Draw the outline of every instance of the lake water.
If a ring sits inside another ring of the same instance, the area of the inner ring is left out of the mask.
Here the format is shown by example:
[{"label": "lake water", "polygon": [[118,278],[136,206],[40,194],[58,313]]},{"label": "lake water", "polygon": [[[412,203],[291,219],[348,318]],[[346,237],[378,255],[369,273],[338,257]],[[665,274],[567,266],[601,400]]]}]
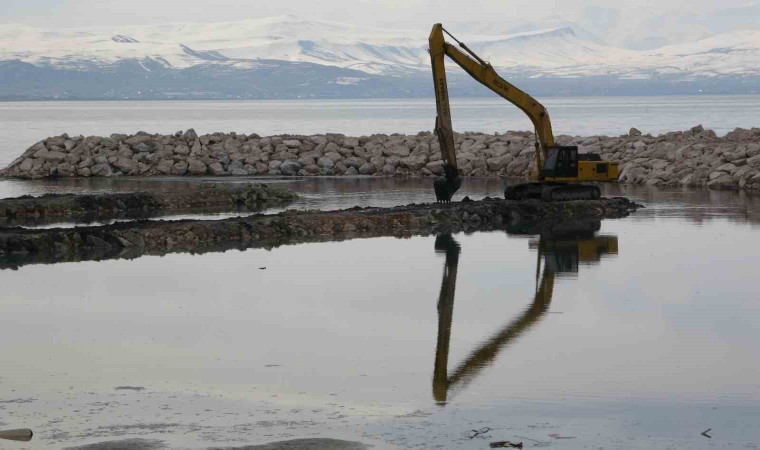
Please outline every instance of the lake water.
[{"label": "lake water", "polygon": [[[496,232],[417,237],[365,239],[202,254],[173,254],[134,259],[23,266],[15,270],[0,270],[0,429],[30,427],[37,433],[31,443],[0,441],[0,449],[55,449],[134,438],[146,439],[141,448],[203,449],[236,447],[302,437],[329,437],[368,443],[379,449],[484,449],[493,441],[523,441],[526,448],[588,449],[759,448],[760,440],[760,285],[756,272],[760,233],[760,196],[733,193],[604,185],[604,195],[625,195],[647,206],[628,218],[592,223],[576,234],[518,235]],[[368,134],[374,132],[413,132],[430,128],[432,105],[425,101],[311,102],[0,103],[0,160],[9,161],[39,137],[61,133],[108,134],[117,131],[171,132],[193,126],[200,132],[217,131]],[[547,99],[559,132],[620,134],[633,125],[652,133],[702,124],[719,132],[760,124],[757,97]],[[396,205],[433,200],[430,179],[355,178],[273,180],[302,194],[292,208],[317,209]],[[77,191],[177,189],[210,179],[115,179],[0,181],[0,196]],[[527,127],[498,101],[463,100],[454,111],[458,129],[490,131]],[[502,194],[501,179],[467,179],[460,192],[475,199]],[[470,440],[470,429],[493,429]]]},{"label": "lake water", "polygon": [[[606,186],[606,195],[626,195],[648,206],[628,218],[592,224],[581,236],[534,236],[491,232],[401,239],[379,238],[198,255],[180,254],[125,260],[26,266],[1,272],[0,315],[0,428],[31,427],[38,433],[30,443],[4,443],[0,448],[57,448],[137,437],[156,440],[171,448],[233,447],[301,437],[330,437],[359,441],[390,449],[423,448],[481,449],[498,440],[524,441],[526,447],[663,449],[670,448],[756,448],[760,442],[760,286],[755,275],[760,236],[760,198],[733,193]],[[282,182],[304,195],[294,207],[330,209],[349,206],[405,204],[430,198],[430,181],[356,178]],[[183,182],[120,179],[77,188],[91,190],[175,185],[180,189]],[[466,180],[463,191],[474,198],[501,193],[500,180]],[[27,183],[29,192],[53,191],[51,182]],[[482,437],[468,438],[469,429],[493,428]],[[711,427],[710,439],[699,434]]]},{"label": "lake water", "polygon": [[[4,167],[34,143],[46,137],[59,134],[108,135],[118,132],[131,133],[142,131],[153,133],[171,133],[193,127],[200,133],[223,131],[228,132],[270,134],[319,134],[333,132],[356,136],[377,133],[414,133],[433,130],[435,118],[435,104],[433,99],[409,100],[256,101],[90,102],[0,102],[0,166]],[[581,97],[540,99],[550,112],[555,134],[588,135],[618,135],[627,133],[632,126],[653,134],[676,130],[684,130],[699,124],[723,134],[737,127],[750,128],[760,126],[760,96],[655,96],[651,97]],[[502,132],[509,130],[530,130],[532,126],[525,115],[507,102],[497,98],[479,99],[452,99],[451,104],[455,131]]]}]

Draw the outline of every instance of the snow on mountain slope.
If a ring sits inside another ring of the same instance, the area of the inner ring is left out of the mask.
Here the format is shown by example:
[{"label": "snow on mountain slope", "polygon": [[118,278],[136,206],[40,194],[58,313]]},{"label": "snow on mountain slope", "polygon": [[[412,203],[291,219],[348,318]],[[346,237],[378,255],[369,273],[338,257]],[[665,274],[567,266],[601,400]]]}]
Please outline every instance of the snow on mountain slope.
[{"label": "snow on mountain slope", "polygon": [[[428,30],[394,30],[360,27],[347,24],[304,20],[290,15],[222,23],[145,25],[131,27],[46,30],[19,25],[0,25],[0,60],[18,60],[36,65],[84,69],[111,64],[123,60],[154,60],[167,67],[185,68],[201,64],[219,64],[244,67],[256,64],[256,60],[277,60],[314,63],[358,70],[373,74],[395,75],[428,70],[427,38]],[[495,66],[512,71],[524,71],[540,76],[574,77],[608,75],[636,78],[647,78],[657,74],[675,74],[691,76],[760,75],[760,30],[735,31],[691,43],[644,51],[627,50],[604,45],[587,33],[572,26],[560,27],[506,35],[488,34],[460,36],[470,47]]]}]

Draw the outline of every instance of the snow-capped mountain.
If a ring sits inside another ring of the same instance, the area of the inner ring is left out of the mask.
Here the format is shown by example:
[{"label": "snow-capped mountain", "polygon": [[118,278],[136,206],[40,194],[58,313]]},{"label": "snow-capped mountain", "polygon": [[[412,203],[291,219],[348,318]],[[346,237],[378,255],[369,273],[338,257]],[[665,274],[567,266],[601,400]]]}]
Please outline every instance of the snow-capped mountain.
[{"label": "snow-capped mountain", "polygon": [[[82,29],[42,29],[19,25],[0,25],[0,61],[27,64],[26,70],[103,71],[110,67],[127,65],[138,72],[218,71],[222,72],[258,70],[304,63],[312,70],[326,71],[316,66],[330,68],[336,79],[320,78],[321,82],[342,85],[360,84],[387,78],[406,79],[428,73],[427,37],[430,30],[399,30],[372,28],[281,16],[222,23],[145,25],[113,28],[97,27]],[[665,77],[682,79],[760,76],[760,28],[728,32],[690,43],[667,46],[653,50],[629,50],[606,45],[590,33],[571,23],[563,23],[555,27],[503,34],[492,27],[465,27],[467,35],[457,36],[482,57],[510,76],[537,78],[553,78],[616,77],[620,79],[651,80]]]}]

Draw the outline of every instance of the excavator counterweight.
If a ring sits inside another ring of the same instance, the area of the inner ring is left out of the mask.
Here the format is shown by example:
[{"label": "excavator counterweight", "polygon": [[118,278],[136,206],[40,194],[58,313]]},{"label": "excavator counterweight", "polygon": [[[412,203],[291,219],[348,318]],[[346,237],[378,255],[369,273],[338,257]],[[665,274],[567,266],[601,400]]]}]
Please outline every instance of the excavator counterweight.
[{"label": "excavator counterweight", "polygon": [[[456,160],[455,145],[444,60],[446,55],[476,80],[523,111],[532,122],[536,138],[535,164],[536,168],[536,182],[508,186],[505,190],[505,198],[518,200],[528,198],[537,198],[546,201],[553,201],[600,198],[600,188],[594,184],[583,184],[578,182],[616,181],[618,177],[618,162],[604,161],[597,154],[579,154],[577,146],[556,145],[548,112],[540,102],[499,76],[490,64],[482,59],[463,43],[458,40],[439,24],[435,24],[429,37],[429,44],[437,113],[435,128],[443,161],[444,176],[433,181],[437,202],[449,202],[461,185],[461,180]],[[446,42],[444,33],[453,39],[460,48]]]}]

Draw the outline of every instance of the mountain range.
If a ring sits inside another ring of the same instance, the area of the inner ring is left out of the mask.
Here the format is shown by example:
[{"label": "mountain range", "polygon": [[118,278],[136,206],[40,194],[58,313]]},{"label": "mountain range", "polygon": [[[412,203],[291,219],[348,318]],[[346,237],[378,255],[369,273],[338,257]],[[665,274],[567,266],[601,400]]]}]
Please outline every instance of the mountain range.
[{"label": "mountain range", "polygon": [[[280,16],[219,23],[190,23],[71,29],[43,29],[13,24],[0,25],[0,99],[12,99],[320,98],[419,97],[432,95],[426,30],[402,30],[373,28],[304,19],[292,16]],[[550,27],[507,32],[485,26],[462,26],[466,33],[458,37],[512,82],[537,95],[731,93],[760,93],[760,26],[727,31],[698,40],[643,50],[615,47],[574,23],[552,23]],[[449,63],[452,95],[489,95],[486,91]]]}]

